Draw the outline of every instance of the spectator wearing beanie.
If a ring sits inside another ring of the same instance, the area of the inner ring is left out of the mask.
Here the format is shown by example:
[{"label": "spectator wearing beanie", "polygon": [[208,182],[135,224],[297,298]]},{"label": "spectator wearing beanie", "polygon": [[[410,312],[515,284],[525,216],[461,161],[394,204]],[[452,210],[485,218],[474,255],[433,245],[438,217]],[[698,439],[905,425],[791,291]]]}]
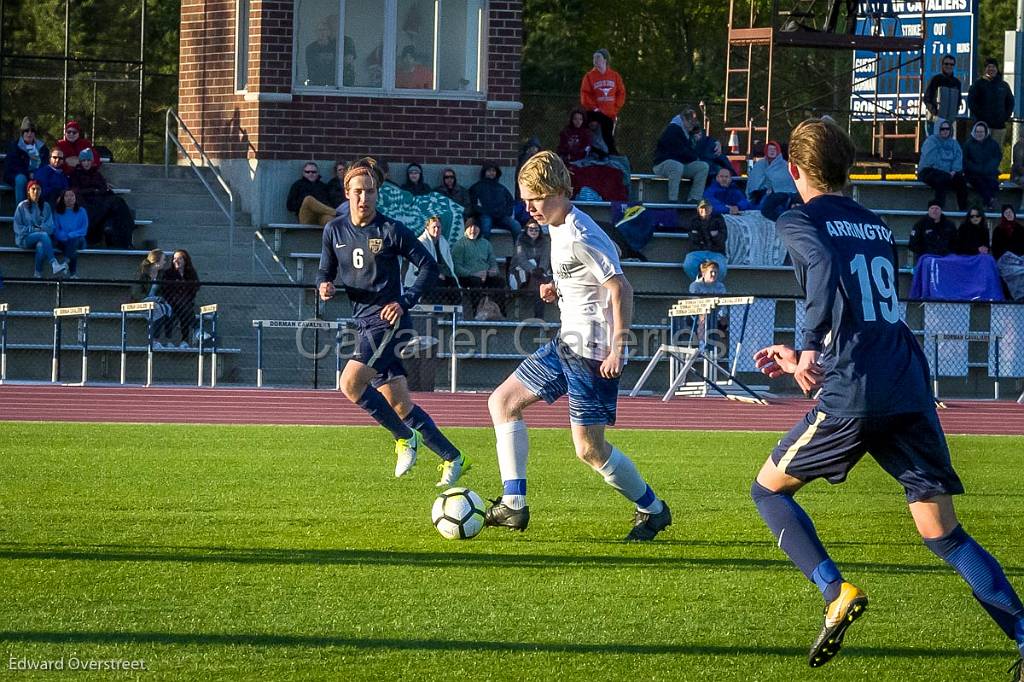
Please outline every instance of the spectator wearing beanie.
[{"label": "spectator wearing beanie", "polygon": [[953,252],[957,237],[957,228],[943,213],[941,204],[933,199],[929,204],[927,215],[916,222],[911,231],[909,241],[909,249],[919,260],[921,256],[928,255],[943,257],[949,255]]},{"label": "spectator wearing beanie", "polygon": [[7,145],[4,167],[4,181],[13,187],[15,192],[15,204],[18,205],[26,199],[26,188],[29,181],[33,179],[36,171],[47,164],[49,153],[47,146],[40,140],[36,139],[36,128],[30,117],[25,117],[21,124],[19,137]]},{"label": "spectator wearing beanie", "polygon": [[992,138],[1002,147],[1004,141],[1006,123],[1012,115],[1014,107],[1014,96],[999,71],[998,60],[991,58],[986,59],[982,77],[976,80],[970,87],[967,100],[971,118],[975,121],[983,121],[988,124]]},{"label": "spectator wearing beanie", "polygon": [[90,150],[93,156],[92,167],[98,169],[102,162],[93,146],[92,141],[81,135],[81,128],[77,121],[72,120],[66,124],[64,138],[57,142],[57,147],[64,153],[64,171],[68,176],[78,166],[80,153],[85,150]]}]

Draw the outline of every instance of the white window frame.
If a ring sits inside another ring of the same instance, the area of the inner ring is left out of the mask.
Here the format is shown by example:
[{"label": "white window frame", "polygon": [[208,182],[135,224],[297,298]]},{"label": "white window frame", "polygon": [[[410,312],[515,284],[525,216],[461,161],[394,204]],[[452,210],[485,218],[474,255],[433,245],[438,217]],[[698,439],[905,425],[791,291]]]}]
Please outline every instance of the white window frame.
[{"label": "white window frame", "polygon": [[[249,30],[251,26],[252,12],[252,0],[236,0],[234,4],[235,14],[234,22],[235,26],[234,61],[233,80],[235,94],[246,94],[248,90],[249,55],[251,44]],[[244,32],[241,25],[242,11],[243,5],[246,9],[246,24]],[[245,82],[240,89],[240,73],[244,73],[240,68],[244,60],[244,68]],[[244,33],[245,51],[240,49]]]},{"label": "white window frame", "polygon": [[438,86],[439,24],[440,0],[434,0],[434,34],[432,59],[435,88],[428,90],[396,89],[394,85],[396,62],[396,47],[398,0],[379,0],[385,5],[384,16],[382,67],[382,88],[342,86],[344,71],[344,33],[346,0],[338,0],[338,49],[336,86],[313,86],[303,85],[298,73],[300,50],[297,30],[298,20],[298,10],[293,15],[292,66],[292,93],[324,96],[362,96],[378,98],[411,99],[435,99],[487,101],[487,72],[488,0],[482,0],[477,22],[477,76],[478,90],[440,90]]}]

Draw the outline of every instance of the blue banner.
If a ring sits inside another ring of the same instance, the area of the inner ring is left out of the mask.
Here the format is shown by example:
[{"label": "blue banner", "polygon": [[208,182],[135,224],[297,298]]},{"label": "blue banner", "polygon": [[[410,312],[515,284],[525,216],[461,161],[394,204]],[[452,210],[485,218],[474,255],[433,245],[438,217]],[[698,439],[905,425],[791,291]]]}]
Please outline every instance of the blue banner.
[{"label": "blue banner", "polygon": [[[920,96],[932,76],[940,72],[942,57],[947,54],[953,55],[957,63],[953,73],[961,82],[964,97],[959,114],[966,116],[966,95],[974,76],[974,51],[977,40],[978,0],[927,0],[924,39],[924,81],[919,86],[915,76],[921,72],[919,62],[912,61],[916,53],[854,51],[853,90],[850,103],[852,120],[872,121],[876,111],[878,120],[894,120],[898,118],[916,118],[923,107]],[[898,0],[882,1],[862,0],[859,5],[856,35],[869,35],[897,37],[916,37],[920,35],[922,2]]]}]

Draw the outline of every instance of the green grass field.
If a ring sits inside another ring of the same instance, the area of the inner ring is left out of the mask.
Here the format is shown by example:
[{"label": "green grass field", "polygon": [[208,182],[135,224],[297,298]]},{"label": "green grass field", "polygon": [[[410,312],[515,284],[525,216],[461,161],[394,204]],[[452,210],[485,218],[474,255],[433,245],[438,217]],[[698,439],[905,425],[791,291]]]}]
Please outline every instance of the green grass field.
[{"label": "green grass field", "polygon": [[[531,431],[530,530],[524,534],[487,529],[473,541],[444,541],[430,525],[437,459],[428,451],[410,476],[395,481],[390,441],[382,430],[362,428],[155,426],[0,423],[0,678],[22,679],[9,668],[24,661],[144,659],[146,673],[99,673],[107,677],[155,679],[534,680],[999,680],[1015,658],[1014,648],[975,603],[965,585],[919,542],[897,486],[868,458],[844,486],[812,485],[801,496],[838,564],[873,599],[867,615],[850,631],[842,655],[820,671],[807,668],[806,651],[820,624],[821,597],[775,546],[748,497],[750,481],[779,434],[616,431],[613,438],[673,508],[675,523],[654,544],[624,545],[632,508],[574,456],[566,429]],[[1024,438],[958,437],[951,439],[955,460],[969,491],[958,507],[965,526],[1003,562],[1013,583],[1024,592]],[[464,483],[485,496],[498,494],[500,485],[490,429],[450,429],[451,435],[475,461]]]}]

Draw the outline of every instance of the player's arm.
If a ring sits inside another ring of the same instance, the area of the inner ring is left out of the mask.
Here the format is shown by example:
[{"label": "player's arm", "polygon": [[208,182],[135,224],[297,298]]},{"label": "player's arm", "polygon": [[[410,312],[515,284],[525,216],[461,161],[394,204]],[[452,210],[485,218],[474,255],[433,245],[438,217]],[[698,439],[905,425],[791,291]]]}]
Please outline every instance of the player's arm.
[{"label": "player's arm", "polygon": [[612,378],[620,376],[626,355],[626,348],[633,315],[633,291],[631,285],[622,273],[615,251],[607,252],[599,246],[586,241],[576,241],[573,245],[573,252],[580,261],[609,292],[609,305],[612,312],[612,328],[609,334],[609,356],[602,362],[600,373],[602,377]]},{"label": "player's arm", "polygon": [[334,283],[338,270],[338,262],[334,246],[334,234],[331,228],[325,226],[322,236],[322,249],[319,267],[316,280],[318,293],[321,299],[326,301],[333,297],[336,291]]},{"label": "player's arm", "polygon": [[423,245],[405,225],[397,224],[395,228],[395,239],[400,255],[418,268],[417,276],[411,286],[406,287],[403,294],[398,302],[404,312],[416,305],[424,293],[435,286],[438,279],[439,268],[436,262]]},{"label": "player's arm", "polygon": [[805,293],[805,328],[802,343],[803,350],[799,355],[797,366],[792,370],[795,380],[806,393],[818,388],[823,378],[823,373],[818,361],[826,337],[832,329],[832,316],[838,292],[840,278],[834,262],[832,250],[823,240],[820,232],[802,211],[791,211],[777,221],[777,229],[790,255]]}]

